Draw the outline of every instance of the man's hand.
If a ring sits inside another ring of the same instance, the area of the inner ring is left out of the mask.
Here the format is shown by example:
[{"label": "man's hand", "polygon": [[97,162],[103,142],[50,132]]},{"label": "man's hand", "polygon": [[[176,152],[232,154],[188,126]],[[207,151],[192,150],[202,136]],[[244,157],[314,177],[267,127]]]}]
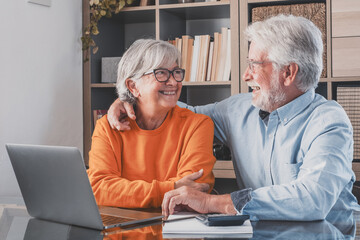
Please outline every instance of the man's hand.
[{"label": "man's hand", "polygon": [[235,214],[237,213],[233,204],[230,194],[218,195],[211,195],[187,186],[182,187],[165,193],[164,198],[162,204],[162,214],[167,218],[171,214],[181,211],[195,211],[201,213],[216,213]]},{"label": "man's hand", "polygon": [[201,170],[188,175],[175,182],[175,189],[179,188],[183,186],[187,186],[203,192],[208,192],[210,188],[210,185],[206,183],[196,183],[195,180],[199,179],[203,174],[203,169],[201,169]]},{"label": "man's hand", "polygon": [[107,119],[110,125],[113,129],[122,130],[130,130],[129,122],[124,119],[128,116],[131,119],[135,120],[136,118],[133,107],[130,103],[124,102],[123,103],[120,99],[116,99],[112,104],[109,109],[107,114]]},{"label": "man's hand", "polygon": [[165,193],[164,198],[162,204],[162,214],[166,217],[175,212],[181,211],[185,209],[187,211],[195,211],[201,213],[209,213],[209,208],[208,208],[211,195],[200,191],[188,186],[184,186],[177,189]]}]

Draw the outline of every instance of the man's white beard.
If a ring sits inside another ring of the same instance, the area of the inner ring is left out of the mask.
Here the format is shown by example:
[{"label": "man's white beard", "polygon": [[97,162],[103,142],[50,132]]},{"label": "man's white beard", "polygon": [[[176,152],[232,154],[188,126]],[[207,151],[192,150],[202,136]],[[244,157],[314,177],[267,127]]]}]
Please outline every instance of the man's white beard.
[{"label": "man's white beard", "polygon": [[270,112],[274,110],[274,105],[277,106],[282,104],[285,100],[285,93],[281,88],[279,80],[279,71],[275,71],[272,73],[270,85],[270,90],[265,91],[261,90],[261,93],[258,99],[255,100],[253,99],[252,103],[254,106],[259,108],[264,111]]}]

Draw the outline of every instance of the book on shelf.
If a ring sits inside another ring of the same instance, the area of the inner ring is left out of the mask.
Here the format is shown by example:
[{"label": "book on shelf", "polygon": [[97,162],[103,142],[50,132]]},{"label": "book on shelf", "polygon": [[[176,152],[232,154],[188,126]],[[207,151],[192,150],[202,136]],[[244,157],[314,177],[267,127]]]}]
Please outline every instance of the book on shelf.
[{"label": "book on shelf", "polygon": [[221,33],[215,32],[214,35],[214,46],[212,62],[212,67],[210,79],[211,81],[215,81],[217,69],[218,69],[218,62],[219,54],[221,43]]},{"label": "book on shelf", "polygon": [[181,53],[181,63],[178,65],[182,68],[185,69],[187,60],[188,48],[187,43],[188,45],[188,41],[187,41],[189,37],[188,35],[183,35],[182,38],[182,47],[180,48],[183,50],[179,53]]},{"label": "book on shelf", "polygon": [[[182,38],[175,38],[175,46],[178,50],[181,54],[182,52]],[[183,59],[180,59],[180,61],[179,66],[183,65],[181,64],[182,60]]]},{"label": "book on shelf", "polygon": [[227,28],[221,28],[221,43],[220,50],[218,54],[217,64],[218,68],[216,71],[215,81],[221,81],[225,80],[223,78],[224,74],[225,66],[227,51],[227,43],[228,33]]},{"label": "book on shelf", "polygon": [[208,64],[207,66],[206,81],[211,81],[211,77],[212,63],[213,56],[214,50],[214,41],[212,41],[211,43],[210,41],[209,51]]},{"label": "book on shelf", "polygon": [[229,81],[230,79],[231,61],[231,33],[230,29],[227,29],[227,37],[226,41],[227,41],[226,47],[226,51],[224,67],[224,73],[222,79],[222,81]]},{"label": "book on shelf", "polygon": [[182,37],[182,41],[181,62],[181,68],[185,69],[185,77],[184,81],[189,81],[191,69],[191,64],[192,54],[192,47],[194,40],[191,36],[187,35],[183,35]]},{"label": "book on shelf", "polygon": [[204,82],[205,80],[206,74],[209,49],[210,41],[210,35],[200,35],[199,58],[198,56],[198,66],[196,70],[197,72],[196,77],[196,81],[200,82]]},{"label": "book on shelf", "polygon": [[188,48],[187,53],[187,59],[185,65],[185,81],[188,82],[190,81],[192,61],[194,44],[194,39],[192,38],[190,38],[186,41],[188,42],[187,45]]},{"label": "book on shelf", "polygon": [[106,114],[107,114],[107,110],[97,109],[98,110],[93,110],[93,118],[94,128],[96,124],[96,121],[102,117]]},{"label": "book on shelf", "polygon": [[191,82],[196,82],[197,73],[198,63],[199,56],[200,50],[200,36],[195,36],[194,43],[192,58],[191,70],[190,81]]}]

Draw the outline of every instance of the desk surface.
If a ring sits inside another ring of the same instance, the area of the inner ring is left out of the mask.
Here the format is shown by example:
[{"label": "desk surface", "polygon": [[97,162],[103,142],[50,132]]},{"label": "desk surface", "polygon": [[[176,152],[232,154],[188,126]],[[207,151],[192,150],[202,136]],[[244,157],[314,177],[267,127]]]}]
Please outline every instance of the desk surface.
[{"label": "desk surface", "polygon": [[[15,240],[19,239],[30,240],[42,240],[48,239],[63,240],[72,239],[83,240],[134,239],[163,239],[162,234],[162,226],[160,222],[155,222],[150,224],[134,226],[126,229],[116,228],[109,232],[104,232],[72,226],[44,221],[32,218],[28,215],[25,207],[14,205],[0,205],[0,240]],[[253,235],[252,239],[305,239],[309,240],[314,239],[354,239],[360,236],[360,231],[355,230],[360,227],[360,212],[353,213],[351,212],[342,212],[328,217],[328,219],[323,221],[307,222],[266,221],[252,222],[253,228]]]}]

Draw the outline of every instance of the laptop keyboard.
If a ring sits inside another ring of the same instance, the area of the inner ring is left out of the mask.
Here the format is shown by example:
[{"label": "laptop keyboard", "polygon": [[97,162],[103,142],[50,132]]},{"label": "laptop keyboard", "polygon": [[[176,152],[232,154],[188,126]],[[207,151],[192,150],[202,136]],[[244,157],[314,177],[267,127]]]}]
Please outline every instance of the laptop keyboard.
[{"label": "laptop keyboard", "polygon": [[118,216],[105,215],[101,214],[101,217],[104,225],[106,226],[113,225],[121,223],[128,222],[135,219],[130,218],[116,217]]}]

